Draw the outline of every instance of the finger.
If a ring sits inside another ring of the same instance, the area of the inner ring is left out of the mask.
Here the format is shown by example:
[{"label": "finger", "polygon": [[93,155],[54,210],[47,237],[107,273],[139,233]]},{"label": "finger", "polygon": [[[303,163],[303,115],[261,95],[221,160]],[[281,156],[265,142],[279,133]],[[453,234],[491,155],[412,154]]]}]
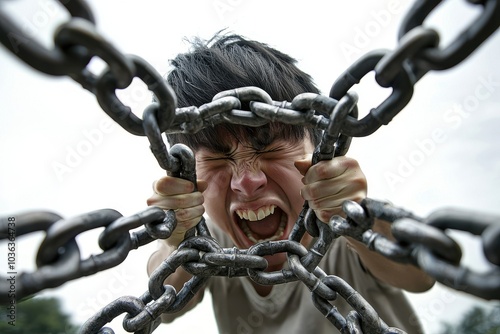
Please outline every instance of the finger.
[{"label": "finger", "polygon": [[208,182],[204,180],[198,179],[197,182],[198,191],[203,192],[207,189],[208,185]]},{"label": "finger", "polygon": [[305,175],[310,167],[312,163],[311,158],[312,155],[309,155],[308,158],[303,159],[295,161],[294,164],[294,166],[298,169],[301,174],[301,175]]},{"label": "finger", "polygon": [[[308,201],[309,207],[313,209],[317,217],[323,222],[328,223],[331,217],[335,215],[345,216],[342,206],[346,199],[344,196],[339,197],[335,196],[331,196],[315,201]],[[364,198],[366,193],[362,191],[358,191],[350,194],[350,199],[354,201],[359,202]]]},{"label": "finger", "polygon": [[194,184],[190,181],[184,179],[168,176],[166,176],[159,179],[153,184],[153,188],[154,192],[160,195],[168,196],[182,194],[193,192],[194,188]]},{"label": "finger", "polygon": [[344,157],[337,157],[330,160],[321,161],[314,165],[310,167],[305,175],[303,180],[304,184],[308,184],[322,180],[328,179],[335,178],[349,171],[357,171],[361,172],[359,165],[356,160],[350,158]]},{"label": "finger", "polygon": [[366,192],[362,189],[347,186],[341,193],[319,198],[308,200],[309,206],[313,209],[328,209],[337,208],[342,206],[344,201],[349,200],[359,202],[366,197]]},{"label": "finger", "polygon": [[178,223],[187,224],[191,227],[193,221],[199,222],[201,218],[205,211],[203,206],[202,205],[198,205],[190,208],[187,208],[174,210]]},{"label": "finger", "polygon": [[176,217],[177,225],[172,235],[176,238],[180,238],[180,240],[184,239],[185,232],[196,226],[200,221],[204,212],[204,208],[200,205],[201,206],[196,206],[191,208],[185,209],[174,210]]},{"label": "finger", "polygon": [[343,212],[342,207],[336,207],[338,208],[333,208],[326,210],[314,210],[316,217],[321,221],[325,223],[329,223],[330,219],[334,216],[340,216],[344,217],[345,215]]},{"label": "finger", "polygon": [[316,182],[304,186],[301,191],[301,194],[304,199],[309,201],[314,200],[319,200],[326,197],[337,196],[340,198],[350,199],[351,194],[360,191],[366,194],[367,186],[367,182],[363,175],[350,175],[344,174],[343,176],[326,180]]},{"label": "finger", "polygon": [[161,208],[165,210],[174,209],[173,210],[193,207],[197,205],[202,205],[204,201],[203,195],[199,192],[194,192],[186,194],[171,196],[165,196],[157,194],[153,194],[149,199],[148,197],[147,204],[150,206],[156,206]]}]

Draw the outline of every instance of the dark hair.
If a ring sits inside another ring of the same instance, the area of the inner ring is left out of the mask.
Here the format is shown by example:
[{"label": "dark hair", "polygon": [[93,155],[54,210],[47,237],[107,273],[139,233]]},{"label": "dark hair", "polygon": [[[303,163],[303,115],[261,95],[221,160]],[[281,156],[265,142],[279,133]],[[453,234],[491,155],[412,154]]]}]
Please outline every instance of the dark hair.
[{"label": "dark hair", "polygon": [[[217,34],[208,41],[195,40],[192,44],[192,51],[178,55],[171,62],[173,68],[167,77],[167,81],[174,91],[177,97],[178,107],[200,106],[211,101],[216,94],[222,91],[248,86],[255,86],[264,90],[276,101],[290,101],[297,95],[305,92],[320,93],[310,76],[297,68],[295,59],[265,44],[256,41],[248,40],[238,35],[223,35]],[[236,139],[249,141],[255,147],[262,148],[271,143],[273,139],[278,138],[294,141],[302,140],[308,132],[313,143],[317,145],[320,138],[320,131],[310,127],[295,125],[290,125],[279,122],[271,122],[266,125],[256,128],[226,123],[203,129],[194,134],[171,134],[167,136],[170,144],[183,143],[195,150],[202,146],[219,151],[224,151],[228,149],[228,143],[222,143],[220,137],[221,133],[232,134]]]}]

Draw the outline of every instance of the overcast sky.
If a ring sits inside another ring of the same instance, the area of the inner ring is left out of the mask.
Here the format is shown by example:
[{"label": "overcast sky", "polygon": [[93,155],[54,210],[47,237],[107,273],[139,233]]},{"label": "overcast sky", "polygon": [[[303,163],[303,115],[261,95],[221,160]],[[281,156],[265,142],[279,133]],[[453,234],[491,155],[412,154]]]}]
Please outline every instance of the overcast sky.
[{"label": "overcast sky", "polygon": [[[127,216],[145,209],[152,182],[164,173],[149,150],[147,138],[132,136],[111,121],[97,104],[95,97],[68,78],[55,78],[36,72],[0,47],[0,93],[2,104],[0,116],[0,212],[5,216],[28,210],[48,210],[70,217],[98,209],[113,208]],[[499,215],[500,160],[498,107],[500,102],[500,35],[496,33],[463,63],[448,71],[427,74],[417,85],[411,103],[388,125],[367,138],[355,138],[348,154],[359,161],[369,181],[369,197],[387,200],[423,216],[443,207],[454,207]],[[189,48],[183,39],[198,36],[206,39],[222,28],[269,44],[297,58],[302,69],[311,74],[322,91],[327,94],[334,80],[358,57],[373,49],[396,47],[398,26],[412,1],[306,1],[187,0],[167,3],[156,1],[93,1],[88,1],[96,17],[98,30],[122,52],[141,56],[163,75],[168,72],[168,60]],[[119,267],[45,291],[44,295],[55,295],[63,299],[65,309],[77,322],[83,322],[115,298],[124,295],[140,296],[147,289],[146,260],[156,246],[152,244],[135,251]],[[441,321],[456,322],[460,315],[474,304],[491,305],[475,297],[444,288],[439,284],[428,293],[410,296],[428,332],[435,334]],[[20,25],[50,48],[54,28],[68,17],[52,0],[26,1],[8,3],[8,9],[19,16]],[[439,30],[443,48],[481,13],[463,2],[447,3],[425,23]],[[168,327],[172,333],[192,333],[195,329],[216,332],[208,295],[202,305]],[[383,100],[390,92],[378,88],[371,74],[354,89],[360,96],[360,113],[364,115]],[[453,233],[464,249],[464,264],[479,272],[489,268],[481,253],[480,242],[464,233]],[[36,253],[43,234],[18,239],[18,270],[34,270]],[[119,93],[139,117],[150,100],[150,94],[138,83]],[[78,241],[84,257],[99,253],[97,229],[79,236]],[[116,333],[124,333],[120,318],[111,324]],[[97,71],[102,67],[98,60],[91,66]]]}]

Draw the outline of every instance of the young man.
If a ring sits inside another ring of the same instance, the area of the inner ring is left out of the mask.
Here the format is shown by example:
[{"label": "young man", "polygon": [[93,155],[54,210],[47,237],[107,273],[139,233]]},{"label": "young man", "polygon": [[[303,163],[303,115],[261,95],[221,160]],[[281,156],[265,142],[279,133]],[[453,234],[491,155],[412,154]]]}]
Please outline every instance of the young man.
[{"label": "young man", "polygon": [[[181,243],[186,231],[197,224],[206,211],[208,226],[222,247],[237,247],[245,250],[259,241],[287,239],[306,199],[321,221],[327,223],[332,215],[343,215],[341,208],[345,200],[359,201],[366,197],[367,185],[366,180],[356,161],[347,157],[339,157],[311,166],[311,155],[322,134],[316,129],[274,122],[257,128],[226,124],[204,129],[193,135],[169,134],[169,144],[184,143],[195,151],[197,176],[199,180],[197,193],[190,181],[165,176],[153,183],[154,193],[148,200],[148,204],[176,211],[177,228],[169,239],[159,242],[160,248],[149,258],[148,269],[149,274]],[[173,69],[166,78],[178,97],[178,107],[197,106],[207,103],[219,92],[245,86],[255,86],[263,89],[276,101],[291,100],[297,95],[304,92],[319,93],[310,77],[296,67],[294,59],[264,44],[234,36],[215,36],[209,43],[195,42],[192,52],[178,55],[172,62]],[[272,286],[258,285],[248,278],[211,277],[206,285],[213,297],[213,305],[220,333],[333,333],[338,331],[313,305],[309,289],[300,281]],[[430,289],[434,281],[415,267],[395,263],[369,250],[362,244],[354,240],[341,237],[335,240],[320,264],[325,272],[342,278],[355,289],[369,302],[388,325],[400,328],[410,333],[420,333],[421,329],[412,310],[400,289],[416,292]],[[179,290],[191,276],[180,268],[165,281]],[[268,257],[268,271],[281,270],[286,264],[286,254],[280,253]],[[201,290],[179,314],[164,314],[163,321],[168,322],[196,305],[204,297]],[[339,296],[333,303],[345,317],[352,308]],[[376,221],[373,229],[390,236],[389,224]],[[301,243],[308,247],[311,238],[307,233]]]}]

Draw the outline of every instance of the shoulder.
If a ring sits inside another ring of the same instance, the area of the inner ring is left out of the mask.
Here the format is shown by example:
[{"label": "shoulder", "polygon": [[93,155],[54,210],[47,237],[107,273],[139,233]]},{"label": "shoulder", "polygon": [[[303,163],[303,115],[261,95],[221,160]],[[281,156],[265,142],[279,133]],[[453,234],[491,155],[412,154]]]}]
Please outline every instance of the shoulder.
[{"label": "shoulder", "polygon": [[319,266],[324,270],[327,275],[334,275],[342,278],[353,287],[358,288],[376,285],[379,285],[378,281],[364,268],[358,255],[354,249],[352,248],[344,237],[339,237],[333,241],[328,251],[325,255]]}]

